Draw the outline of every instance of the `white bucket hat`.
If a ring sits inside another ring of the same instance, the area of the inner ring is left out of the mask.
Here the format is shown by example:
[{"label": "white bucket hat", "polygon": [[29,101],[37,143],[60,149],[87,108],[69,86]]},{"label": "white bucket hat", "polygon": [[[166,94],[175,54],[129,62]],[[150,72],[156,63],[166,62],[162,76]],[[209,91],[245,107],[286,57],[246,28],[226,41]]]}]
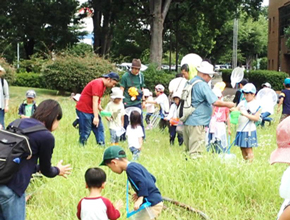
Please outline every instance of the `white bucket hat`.
[{"label": "white bucket hat", "polygon": [[124,98],[123,93],[123,92],[120,88],[116,87],[112,89],[112,93],[110,95],[111,98],[114,99],[119,98],[123,99]]},{"label": "white bucket hat", "polygon": [[202,61],[200,65],[195,68],[199,71],[198,72],[205,74],[211,75],[216,74],[214,70],[214,68],[212,64],[211,64],[207,61]]},{"label": "white bucket hat", "polygon": [[164,92],[165,89],[163,85],[159,84],[155,86],[155,89],[159,92]]}]

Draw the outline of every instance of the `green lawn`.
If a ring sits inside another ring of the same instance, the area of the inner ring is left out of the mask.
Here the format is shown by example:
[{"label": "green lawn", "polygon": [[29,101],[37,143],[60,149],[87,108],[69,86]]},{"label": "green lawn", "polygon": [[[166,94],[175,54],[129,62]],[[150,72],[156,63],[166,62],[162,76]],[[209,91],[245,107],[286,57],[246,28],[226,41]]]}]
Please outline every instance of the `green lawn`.
[{"label": "green lawn", "polygon": [[[277,213],[283,200],[279,196],[279,187],[281,176],[287,165],[278,165],[270,166],[269,161],[270,154],[276,147],[276,139],[275,130],[279,116],[275,116],[276,123],[263,129],[258,128],[259,147],[254,150],[255,158],[253,163],[247,163],[243,161],[239,148],[233,146],[232,153],[236,154],[237,159],[230,162],[225,162],[215,155],[207,154],[200,160],[187,160],[182,147],[177,146],[171,147],[169,143],[168,133],[162,133],[157,130],[148,131],[146,139],[139,162],[145,166],[157,178],[157,184],[163,196],[171,198],[187,204],[206,213],[212,220],[251,220],[266,220],[275,219]],[[33,181],[26,192],[34,194],[27,204],[27,220],[63,220],[76,219],[76,207],[80,199],[87,195],[84,180],[84,174],[87,168],[98,166],[101,160],[104,149],[96,146],[93,134],[90,138],[86,147],[79,147],[78,142],[78,130],[74,129],[71,124],[75,118],[75,103],[68,97],[57,96],[56,91],[36,89],[38,103],[42,100],[49,98],[58,99],[63,109],[63,118],[60,123],[59,129],[54,132],[56,144],[52,160],[54,165],[63,158],[65,164],[70,163],[73,168],[72,174],[67,178],[57,177],[53,179],[39,178]],[[125,192],[126,174],[118,175],[111,172],[108,168],[104,168],[107,174],[107,185],[102,195],[114,201],[121,199],[125,202]],[[10,111],[6,116],[6,125],[17,117],[17,109],[24,98],[27,88],[10,87],[11,98]],[[202,219],[198,216],[190,214],[184,210],[171,205],[165,202],[167,208],[161,215],[160,220],[182,219],[187,220]],[[125,148],[131,160],[131,158],[125,142],[120,145]],[[109,133],[106,129],[106,140],[109,144]],[[126,219],[124,206],[121,219]]]}]

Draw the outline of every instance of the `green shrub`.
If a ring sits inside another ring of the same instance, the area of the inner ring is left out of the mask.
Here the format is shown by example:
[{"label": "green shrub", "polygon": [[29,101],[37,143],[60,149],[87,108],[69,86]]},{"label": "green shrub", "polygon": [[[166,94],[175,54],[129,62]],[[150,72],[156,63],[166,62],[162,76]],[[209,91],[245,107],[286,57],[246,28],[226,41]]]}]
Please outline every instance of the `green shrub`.
[{"label": "green shrub", "polygon": [[16,81],[12,84],[16,86],[29,87],[41,88],[45,88],[44,78],[43,78],[41,74],[39,74],[31,72],[22,72],[24,73],[20,73],[16,74]]},{"label": "green shrub", "polygon": [[6,73],[4,76],[5,79],[7,80],[8,84],[13,84],[13,83],[15,80],[16,71],[14,67],[7,63],[5,59],[0,57],[0,65],[5,69]]},{"label": "green shrub", "polygon": [[82,57],[73,56],[73,55],[64,54],[56,57],[54,61],[48,61],[43,67],[42,71],[45,82],[47,88],[52,89],[59,90],[62,95],[65,91],[72,92],[81,92],[88,82],[103,75],[111,71],[115,71],[113,65],[107,61],[93,54],[88,54]]},{"label": "green shrub", "polygon": [[153,92],[155,90],[155,86],[158,84],[162,84],[165,88],[165,93],[169,94],[168,90],[168,86],[170,81],[174,78],[175,78],[175,74],[171,74],[167,73],[163,70],[157,70],[156,65],[150,64],[147,70],[143,72],[144,74],[145,84],[148,89]]},{"label": "green shrub", "polygon": [[[280,90],[284,88],[283,83],[285,78],[289,77],[289,74],[284,72],[273,71],[267,70],[254,70],[252,71],[248,71],[250,72],[245,71],[244,78],[248,79],[249,81],[255,85],[257,89],[260,89],[262,84],[266,82],[269,82],[274,90]],[[225,83],[230,87],[230,78],[232,70],[220,70],[222,73],[222,78]]]}]

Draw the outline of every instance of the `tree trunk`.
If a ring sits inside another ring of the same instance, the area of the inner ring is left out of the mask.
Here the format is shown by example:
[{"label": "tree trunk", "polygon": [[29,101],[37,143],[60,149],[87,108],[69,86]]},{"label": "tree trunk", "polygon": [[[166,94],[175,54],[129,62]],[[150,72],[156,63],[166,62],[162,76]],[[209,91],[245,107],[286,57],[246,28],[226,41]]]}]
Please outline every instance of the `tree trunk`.
[{"label": "tree trunk", "polygon": [[162,69],[161,68],[163,53],[163,27],[164,21],[168,11],[171,1],[172,0],[150,0],[149,5],[150,3],[150,13],[152,21],[151,22],[151,28],[150,30],[151,34],[150,53],[150,61],[151,63],[155,63],[158,65],[158,69]]},{"label": "tree trunk", "polygon": [[26,59],[30,59],[30,56],[33,55],[34,51],[34,48],[35,42],[34,38],[30,38],[25,41],[24,42],[24,46],[26,55]]}]

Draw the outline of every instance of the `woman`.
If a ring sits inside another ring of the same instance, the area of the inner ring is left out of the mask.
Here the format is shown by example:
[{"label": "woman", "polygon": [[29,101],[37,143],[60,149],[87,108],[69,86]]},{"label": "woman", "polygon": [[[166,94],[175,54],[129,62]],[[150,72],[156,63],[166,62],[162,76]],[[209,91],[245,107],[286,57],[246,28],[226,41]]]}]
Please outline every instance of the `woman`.
[{"label": "woman", "polygon": [[[54,145],[54,136],[50,133],[57,129],[62,116],[62,110],[58,102],[53,100],[46,100],[41,102],[31,118],[22,119],[21,123],[19,126],[20,130],[38,125],[42,125],[45,126],[47,130],[43,130],[27,134],[33,155],[30,160],[22,160],[20,164],[20,169],[6,185],[0,185],[0,220],[25,220],[25,191],[30,181],[31,176],[34,172],[39,171],[46,176],[52,178],[58,175],[65,177],[70,173],[70,165],[62,165],[62,160],[55,166],[51,166],[51,161]],[[36,164],[39,159],[39,165]]]},{"label": "woman", "polygon": [[5,128],[4,120],[4,116],[6,112],[7,113],[9,109],[9,89],[7,81],[3,78],[3,77],[6,72],[4,68],[0,65],[0,81],[1,79],[0,86],[0,129]]}]

